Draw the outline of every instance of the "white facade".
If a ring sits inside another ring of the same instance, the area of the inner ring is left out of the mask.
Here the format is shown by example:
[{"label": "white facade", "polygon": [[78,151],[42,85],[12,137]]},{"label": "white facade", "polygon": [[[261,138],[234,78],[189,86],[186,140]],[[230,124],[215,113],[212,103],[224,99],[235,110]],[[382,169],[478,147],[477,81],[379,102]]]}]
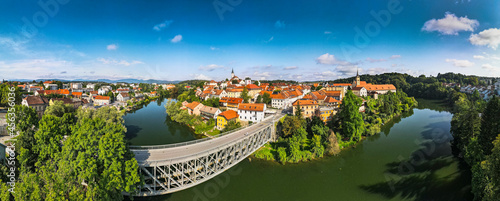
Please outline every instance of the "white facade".
[{"label": "white facade", "polygon": [[82,87],[82,83],[72,83],[71,86],[72,89],[81,89]]},{"label": "white facade", "polygon": [[266,105],[264,103],[264,109],[261,111],[255,111],[238,109],[238,111],[237,112],[241,121],[246,121],[259,122],[263,120],[261,119],[264,119],[266,109]]},{"label": "white facade", "polygon": [[108,105],[110,104],[110,100],[102,99],[94,99],[94,105],[101,105],[99,106],[104,105]]},{"label": "white facade", "polygon": [[109,89],[107,88],[101,88],[99,89],[98,90],[98,94],[100,95],[104,95],[108,93],[109,91]]},{"label": "white facade", "polygon": [[291,107],[291,103],[293,103],[290,98],[285,98],[287,99],[272,99],[271,104],[272,107],[275,108],[282,109],[286,109],[290,107]]}]

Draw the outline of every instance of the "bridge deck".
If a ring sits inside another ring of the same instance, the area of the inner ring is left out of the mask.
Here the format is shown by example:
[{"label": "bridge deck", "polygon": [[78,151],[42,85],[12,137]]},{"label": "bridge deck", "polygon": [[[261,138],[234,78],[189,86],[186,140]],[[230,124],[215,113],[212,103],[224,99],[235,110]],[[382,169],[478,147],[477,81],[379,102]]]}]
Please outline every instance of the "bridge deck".
[{"label": "bridge deck", "polygon": [[[266,118],[263,122],[256,123],[248,127],[242,129],[233,133],[209,140],[194,144],[184,145],[186,146],[173,147],[158,149],[151,149],[143,150],[139,149],[131,150],[134,152],[136,160],[138,161],[139,165],[163,161],[170,159],[182,158],[192,156],[196,156],[194,155],[204,153],[210,150],[215,149],[231,143],[232,142],[245,137],[246,134],[251,135],[255,131],[265,127],[272,123],[275,117],[270,118]],[[277,115],[276,119],[278,119],[283,115]]]}]

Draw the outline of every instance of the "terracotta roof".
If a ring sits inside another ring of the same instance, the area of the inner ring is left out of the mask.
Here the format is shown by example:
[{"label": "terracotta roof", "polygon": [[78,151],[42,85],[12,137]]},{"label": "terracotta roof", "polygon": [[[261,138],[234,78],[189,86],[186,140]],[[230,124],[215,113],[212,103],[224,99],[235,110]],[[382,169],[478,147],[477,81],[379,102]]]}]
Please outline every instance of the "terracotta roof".
[{"label": "terracotta roof", "polygon": [[358,91],[362,89],[363,88],[365,87],[363,86],[359,86],[357,87],[353,87],[352,90],[354,91]]},{"label": "terracotta roof", "polygon": [[275,94],[271,94],[271,99],[286,99],[289,97],[285,95],[286,94],[282,92],[282,93]]},{"label": "terracotta roof", "polygon": [[59,94],[68,95],[70,94],[70,91],[67,89],[59,89],[58,92]]},{"label": "terracotta roof", "polygon": [[83,92],[72,92],[72,95],[75,96],[82,96]]},{"label": "terracotta roof", "polygon": [[242,103],[244,100],[241,98],[229,98],[228,101],[228,103],[235,104]]},{"label": "terracotta roof", "polygon": [[200,103],[196,101],[193,102],[188,104],[187,103],[186,107],[192,110],[194,110],[194,108],[196,108]]},{"label": "terracotta roof", "polygon": [[238,107],[238,110],[255,111],[264,111],[265,104],[263,103],[240,103]]},{"label": "terracotta roof", "polygon": [[334,97],[341,96],[341,91],[325,91],[325,95],[328,96],[333,96]]},{"label": "terracotta roof", "polygon": [[42,83],[46,84],[52,84],[54,82],[52,81],[46,81]]},{"label": "terracotta roof", "polygon": [[219,103],[225,103],[223,102],[227,103],[229,98],[227,97],[223,97],[219,99]]},{"label": "terracotta roof", "polygon": [[337,102],[340,103],[340,101],[332,97],[327,97],[324,102],[327,103],[333,103]]},{"label": "terracotta roof", "polygon": [[127,93],[119,93],[123,96],[121,97],[129,97],[129,94]]},{"label": "terracotta roof", "polygon": [[69,98],[53,98],[50,100],[54,102],[57,101],[61,101],[65,104],[73,104],[73,100]]},{"label": "terracotta roof", "polygon": [[351,84],[347,83],[335,83],[331,86],[351,86]]},{"label": "terracotta roof", "polygon": [[396,90],[396,87],[395,86],[391,84],[376,85],[370,84],[368,84],[364,86],[368,91],[372,91],[385,90]]},{"label": "terracotta roof", "polygon": [[25,99],[30,106],[33,105],[39,105],[48,104],[49,102],[47,98],[38,96],[29,96],[25,98]]},{"label": "terracotta roof", "polygon": [[117,89],[117,91],[129,91],[129,89],[127,88],[119,88],[121,89]]},{"label": "terracotta roof", "polygon": [[99,95],[97,96],[93,99],[102,100],[110,100],[110,97],[108,96],[101,96]]},{"label": "terracotta roof", "polygon": [[297,104],[300,104],[301,106],[306,105],[316,105],[318,104],[317,101],[313,100],[308,100],[300,99],[302,100],[298,100],[293,103],[293,106],[297,106]]},{"label": "terracotta roof", "polygon": [[249,84],[245,86],[247,87],[246,88],[250,90],[257,90],[261,88],[254,84]]}]

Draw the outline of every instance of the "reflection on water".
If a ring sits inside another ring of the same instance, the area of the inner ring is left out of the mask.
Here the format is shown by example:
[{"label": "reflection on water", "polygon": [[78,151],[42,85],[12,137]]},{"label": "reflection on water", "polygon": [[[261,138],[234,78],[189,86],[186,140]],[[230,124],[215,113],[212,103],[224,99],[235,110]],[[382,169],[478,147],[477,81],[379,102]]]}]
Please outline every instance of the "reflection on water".
[{"label": "reflection on water", "polygon": [[172,121],[167,115],[166,110],[164,106],[167,101],[162,100],[151,102],[140,109],[126,114],[124,117],[127,130],[126,137],[132,145],[149,145],[168,144],[189,141],[195,139],[193,132],[188,127]]}]

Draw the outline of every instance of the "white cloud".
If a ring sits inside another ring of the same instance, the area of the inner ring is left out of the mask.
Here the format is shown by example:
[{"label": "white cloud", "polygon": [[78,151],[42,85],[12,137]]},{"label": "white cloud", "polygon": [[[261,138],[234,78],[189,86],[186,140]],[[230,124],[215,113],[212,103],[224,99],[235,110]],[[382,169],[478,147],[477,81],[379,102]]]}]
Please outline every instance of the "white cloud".
[{"label": "white cloud", "polygon": [[274,25],[275,27],[275,28],[279,29],[284,28],[286,27],[286,23],[285,25],[284,21],[279,20],[277,21],[276,21]]},{"label": "white cloud", "polygon": [[217,69],[224,68],[224,66],[213,64],[209,64],[211,65],[201,66],[198,68],[201,70],[212,71]]},{"label": "white cloud", "polygon": [[401,58],[401,55],[393,55],[389,58],[392,59]]},{"label": "white cloud", "polygon": [[332,80],[338,78],[338,74],[336,72],[330,71],[323,71],[325,72],[317,73],[312,74],[314,75],[316,79],[323,80]]},{"label": "white cloud", "polygon": [[189,76],[193,78],[191,79],[200,80],[212,80],[211,78],[205,75],[201,74],[192,74]]},{"label": "white cloud", "polygon": [[214,51],[217,50],[219,50],[219,48],[212,46],[210,46],[210,49]]},{"label": "white cloud", "polygon": [[111,45],[107,45],[107,50],[117,50],[118,49],[118,45],[114,44],[109,44]]},{"label": "white cloud", "polygon": [[495,28],[491,28],[480,32],[479,34],[471,34],[469,41],[474,45],[478,45],[483,46],[487,45],[489,47],[495,50],[496,50],[500,43],[500,29]]},{"label": "white cloud", "polygon": [[30,52],[26,50],[25,45],[29,41],[23,41],[15,40],[12,38],[8,37],[4,37],[0,36],[0,46],[3,46],[8,48],[12,51],[17,54],[24,54],[22,55],[30,54]]},{"label": "white cloud", "polygon": [[454,66],[459,67],[469,67],[474,66],[474,63],[467,60],[463,60],[451,59],[446,59],[445,61],[449,63],[452,63]]},{"label": "white cloud", "polygon": [[335,56],[328,53],[327,53],[320,56],[316,59],[316,61],[318,64],[333,65],[352,65],[352,63],[344,61],[345,60],[340,60],[336,58],[335,57]]},{"label": "white cloud", "polygon": [[497,71],[498,69],[498,67],[494,67],[493,65],[489,64],[484,64],[483,63],[482,68],[487,70],[490,71]]},{"label": "white cloud", "polygon": [[285,70],[294,70],[299,68],[296,66],[289,66],[282,69]]},{"label": "white cloud", "polygon": [[143,64],[143,62],[141,61],[134,60],[130,62],[129,62],[125,60],[120,60],[120,61],[112,59],[98,58],[97,60],[101,62],[102,64],[111,65],[118,65],[129,66],[139,64]]},{"label": "white cloud", "polygon": [[173,38],[171,40],[172,43],[176,43],[180,42],[183,38],[182,35],[178,34],[180,35],[177,35]]},{"label": "white cloud", "polygon": [[374,75],[386,73],[391,71],[386,68],[382,68],[378,67],[380,68],[370,68],[365,72],[368,74]]},{"label": "white cloud", "polygon": [[359,73],[363,72],[363,69],[357,67],[359,66],[356,65],[349,65],[345,66],[338,66],[336,67],[336,71],[340,72],[342,76],[354,76],[359,70]]},{"label": "white cloud", "polygon": [[458,35],[458,31],[469,31],[473,32],[475,28],[479,25],[479,21],[472,19],[468,19],[467,16],[463,17],[458,17],[451,13],[447,12],[444,18],[440,19],[432,19],[426,22],[425,23],[421,30],[429,32],[437,31],[444,35]]},{"label": "white cloud", "polygon": [[369,57],[365,60],[371,63],[381,62],[388,61],[385,59],[374,59]]},{"label": "white cloud", "polygon": [[485,57],[481,55],[473,55],[473,58],[476,59],[485,59]]},{"label": "white cloud", "polygon": [[160,31],[164,29],[169,27],[169,25],[173,23],[173,20],[166,20],[163,22],[158,24],[153,27],[153,30],[158,31]]},{"label": "white cloud", "polygon": [[272,37],[271,37],[266,41],[264,42],[268,43],[272,41],[273,41],[274,37],[273,35]]},{"label": "white cloud", "polygon": [[324,31],[324,35],[325,33],[327,35],[333,33],[330,31]]}]

